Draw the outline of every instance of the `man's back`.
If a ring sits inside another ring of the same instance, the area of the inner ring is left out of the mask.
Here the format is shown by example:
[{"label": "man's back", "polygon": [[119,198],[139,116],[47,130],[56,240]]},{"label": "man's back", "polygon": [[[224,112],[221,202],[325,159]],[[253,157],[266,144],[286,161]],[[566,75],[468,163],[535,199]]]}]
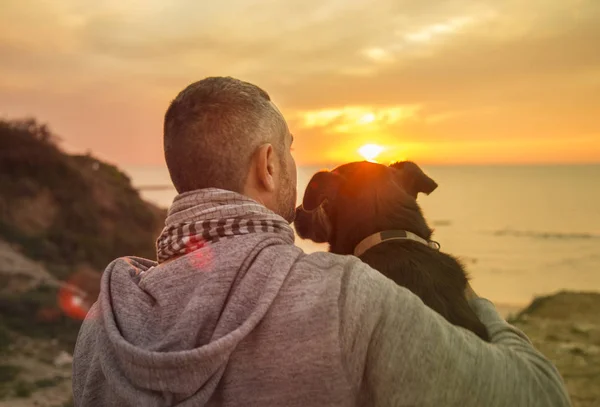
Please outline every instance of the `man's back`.
[{"label": "man's back", "polygon": [[306,256],[297,248],[271,234],[239,237],[211,245],[158,267],[143,259],[119,259],[106,270],[101,298],[82,328],[75,356],[74,373],[74,390],[77,401],[83,405],[251,405],[350,405],[353,398],[352,390],[343,368],[339,339],[339,316],[336,292],[339,294],[343,262],[331,262],[331,270],[315,266],[313,258],[323,265],[323,256]]}]

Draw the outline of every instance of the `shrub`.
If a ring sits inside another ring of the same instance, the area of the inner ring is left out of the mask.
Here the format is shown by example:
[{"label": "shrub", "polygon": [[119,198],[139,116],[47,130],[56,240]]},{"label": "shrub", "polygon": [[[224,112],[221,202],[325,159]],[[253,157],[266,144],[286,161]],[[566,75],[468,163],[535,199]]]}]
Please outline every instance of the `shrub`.
[{"label": "shrub", "polygon": [[19,367],[11,365],[4,364],[0,364],[0,383],[4,383],[13,381],[21,370]]},{"label": "shrub", "polygon": [[15,396],[21,398],[25,398],[29,397],[33,393],[34,389],[31,383],[23,381],[17,381],[15,385],[14,390]]}]

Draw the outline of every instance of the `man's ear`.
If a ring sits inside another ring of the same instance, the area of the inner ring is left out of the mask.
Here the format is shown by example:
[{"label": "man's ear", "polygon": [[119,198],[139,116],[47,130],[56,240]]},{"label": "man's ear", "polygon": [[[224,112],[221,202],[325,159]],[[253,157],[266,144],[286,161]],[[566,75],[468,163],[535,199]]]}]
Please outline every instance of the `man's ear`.
[{"label": "man's ear", "polygon": [[267,143],[257,148],[254,159],[254,162],[257,180],[261,187],[272,193],[275,189],[274,164],[276,160],[274,150],[271,144]]},{"label": "man's ear", "polygon": [[435,190],[438,186],[438,184],[421,170],[419,166],[412,162],[408,161],[404,161],[402,162],[397,162],[389,166],[399,171],[398,172],[399,178],[402,186],[407,192],[416,199],[418,194],[421,193],[429,194]]},{"label": "man's ear", "polygon": [[335,173],[327,171],[322,171],[317,173],[313,176],[308,184],[303,199],[302,208],[307,211],[312,211],[316,209],[326,200],[332,201],[335,200],[341,185],[342,177]]}]

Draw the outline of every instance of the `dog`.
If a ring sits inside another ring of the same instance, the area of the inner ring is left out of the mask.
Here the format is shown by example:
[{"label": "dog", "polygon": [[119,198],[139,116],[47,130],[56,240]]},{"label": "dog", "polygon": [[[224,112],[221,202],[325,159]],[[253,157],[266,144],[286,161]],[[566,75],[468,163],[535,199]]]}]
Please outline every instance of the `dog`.
[{"label": "dog", "polygon": [[353,254],[398,284],[405,287],[421,298],[424,303],[453,324],[468,329],[485,341],[489,341],[489,333],[468,304],[465,294],[469,276],[456,258],[439,250],[439,245],[431,240],[433,231],[428,226],[417,201],[418,193],[430,194],[439,186],[414,163],[409,161],[397,162],[388,166],[365,161],[344,164],[331,171],[321,171],[314,174],[307,186],[302,203],[296,210],[294,226],[299,236],[317,243],[329,243],[329,252],[344,255]]}]

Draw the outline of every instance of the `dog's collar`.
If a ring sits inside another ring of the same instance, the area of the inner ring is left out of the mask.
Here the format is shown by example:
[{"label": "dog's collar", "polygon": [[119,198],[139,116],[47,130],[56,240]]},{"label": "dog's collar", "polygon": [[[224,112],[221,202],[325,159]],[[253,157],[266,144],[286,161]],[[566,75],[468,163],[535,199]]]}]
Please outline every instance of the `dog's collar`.
[{"label": "dog's collar", "polygon": [[361,241],[355,248],[354,255],[358,257],[371,248],[383,242],[393,240],[410,240],[419,242],[433,249],[438,250],[440,249],[440,243],[433,241],[429,241],[418,236],[412,232],[400,230],[387,230],[370,235]]}]

